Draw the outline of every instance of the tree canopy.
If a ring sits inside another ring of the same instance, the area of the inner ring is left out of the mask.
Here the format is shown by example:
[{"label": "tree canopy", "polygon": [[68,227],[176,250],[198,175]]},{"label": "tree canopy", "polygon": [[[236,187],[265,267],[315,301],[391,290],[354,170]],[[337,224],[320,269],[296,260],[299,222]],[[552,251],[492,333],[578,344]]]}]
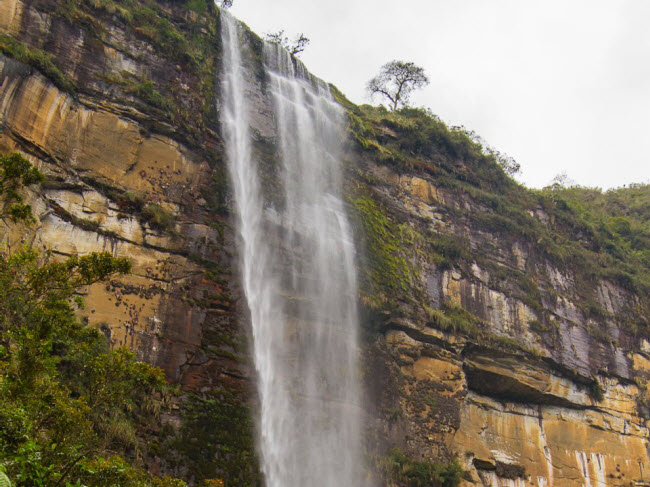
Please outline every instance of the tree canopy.
[{"label": "tree canopy", "polygon": [[413,91],[429,84],[429,80],[423,68],[417,66],[411,62],[407,62],[394,60],[383,65],[378,75],[372,78],[367,85],[367,89],[371,97],[378,94],[389,100],[391,109],[395,110],[400,106],[406,106]]},{"label": "tree canopy", "polygon": [[[115,257],[107,252],[60,257],[49,251],[41,252],[27,245],[17,250],[0,249],[0,473],[0,484],[18,487],[79,487],[83,485],[138,487],[180,487],[185,484],[177,479],[155,477],[123,459],[137,457],[144,445],[139,431],[157,421],[155,402],[161,398],[167,386],[162,370],[136,360],[135,354],[124,348],[111,349],[106,338],[99,330],[84,325],[75,312],[84,305],[80,292],[82,287],[131,271],[129,259]],[[29,223],[34,221],[29,205],[23,202],[24,187],[40,182],[45,177],[18,152],[0,157],[0,216],[7,226],[14,222]]]}]

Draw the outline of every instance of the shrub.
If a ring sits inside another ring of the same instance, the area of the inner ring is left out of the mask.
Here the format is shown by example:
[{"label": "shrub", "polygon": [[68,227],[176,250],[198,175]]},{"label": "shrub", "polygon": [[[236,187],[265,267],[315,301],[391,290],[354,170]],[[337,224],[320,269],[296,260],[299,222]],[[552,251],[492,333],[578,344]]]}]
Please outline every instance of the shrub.
[{"label": "shrub", "polygon": [[32,166],[30,162],[19,153],[16,152],[11,154],[0,156],[0,197],[2,197],[2,202],[0,206],[0,214],[7,216],[14,222],[22,221],[28,223],[34,222],[30,205],[23,203],[23,198],[20,193],[23,187],[39,183],[45,180],[42,173]]},{"label": "shrub", "polygon": [[147,80],[136,85],[133,89],[136,95],[144,101],[157,108],[168,111],[172,109],[173,105],[171,101],[160,93],[155,87],[154,82]]},{"label": "shrub", "polygon": [[175,218],[173,214],[165,209],[159,204],[149,204],[144,209],[142,215],[144,220],[150,224],[152,228],[160,230],[168,230],[172,229],[175,223]]},{"label": "shrub", "polygon": [[[76,311],[84,306],[79,293],[81,288],[130,271],[130,260],[117,258],[106,252],[63,258],[25,246],[16,250],[0,250],[0,462],[17,487],[63,485],[107,487],[117,485],[124,487],[181,486],[180,480],[156,478],[121,459],[118,454],[136,454],[143,442],[138,432],[152,427],[158,419],[149,405],[167,389],[162,370],[138,361],[133,353],[123,348],[112,350],[103,332],[86,326],[77,319]],[[1,182],[36,183],[42,178],[21,155],[2,156]],[[2,218],[12,211],[5,201],[0,210]],[[4,196],[18,189],[2,185]]]},{"label": "shrub", "polygon": [[408,457],[398,448],[393,448],[390,453],[389,457],[380,462],[383,466],[384,475],[391,481],[410,487],[456,487],[460,484],[464,471],[456,459],[448,463],[440,463],[428,461],[417,461]]}]

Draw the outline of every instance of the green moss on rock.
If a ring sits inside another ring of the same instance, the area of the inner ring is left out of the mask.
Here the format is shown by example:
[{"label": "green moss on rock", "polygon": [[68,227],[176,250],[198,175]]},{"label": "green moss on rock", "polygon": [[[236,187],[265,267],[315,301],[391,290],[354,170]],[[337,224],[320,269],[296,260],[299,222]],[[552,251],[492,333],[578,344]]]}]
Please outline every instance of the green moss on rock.
[{"label": "green moss on rock", "polygon": [[31,47],[26,44],[4,34],[0,34],[0,51],[9,57],[34,67],[63,91],[74,94],[77,90],[75,83],[60,70],[53,61],[53,57],[47,52]]},{"label": "green moss on rock", "polygon": [[415,271],[403,255],[404,248],[398,227],[388,217],[378,203],[368,196],[359,196],[350,200],[354,214],[354,220],[360,224],[360,235],[367,253],[362,258],[361,269],[363,282],[372,294],[379,294],[390,295],[397,291],[405,292],[411,287],[414,281]]}]

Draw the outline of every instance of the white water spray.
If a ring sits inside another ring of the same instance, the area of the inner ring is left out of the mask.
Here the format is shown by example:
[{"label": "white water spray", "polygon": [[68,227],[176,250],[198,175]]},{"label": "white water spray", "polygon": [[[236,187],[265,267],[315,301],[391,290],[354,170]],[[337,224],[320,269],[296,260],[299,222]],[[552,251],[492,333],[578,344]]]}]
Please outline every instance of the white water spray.
[{"label": "white water spray", "polygon": [[343,113],[324,83],[314,78],[279,45],[265,45],[267,89],[272,101],[277,130],[281,188],[274,188],[281,195],[275,206],[263,196],[257,164],[253,159],[238,22],[226,13],[222,13],[223,62],[222,123],[227,155],[239,220],[241,265],[244,289],[251,315],[255,364],[258,373],[261,414],[259,423],[262,466],[268,487],[355,487],[363,485],[360,440],[359,381],[357,371],[357,295],[353,240],[341,196],[340,154],[344,131]]}]

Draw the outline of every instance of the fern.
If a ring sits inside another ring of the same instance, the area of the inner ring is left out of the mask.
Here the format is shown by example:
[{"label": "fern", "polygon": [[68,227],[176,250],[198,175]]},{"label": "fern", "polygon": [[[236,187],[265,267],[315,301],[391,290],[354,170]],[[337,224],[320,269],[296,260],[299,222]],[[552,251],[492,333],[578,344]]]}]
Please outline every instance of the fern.
[{"label": "fern", "polygon": [[4,472],[0,471],[0,487],[12,487],[12,484],[10,480],[6,475]]}]

